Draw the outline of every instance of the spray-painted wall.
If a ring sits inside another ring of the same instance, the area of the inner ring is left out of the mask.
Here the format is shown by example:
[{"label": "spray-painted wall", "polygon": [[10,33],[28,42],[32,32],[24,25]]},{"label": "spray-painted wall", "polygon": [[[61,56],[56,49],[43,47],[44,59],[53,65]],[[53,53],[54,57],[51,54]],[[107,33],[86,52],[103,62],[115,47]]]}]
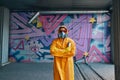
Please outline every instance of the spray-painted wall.
[{"label": "spray-painted wall", "polygon": [[62,24],[66,25],[69,31],[69,32],[68,36],[74,40],[76,44],[76,48],[77,47],[75,59],[78,61],[83,62],[83,56],[86,51],[88,54],[87,61],[90,62],[110,62],[111,57],[110,42],[110,15],[109,13],[105,14],[54,14],[40,15],[29,24],[28,25],[28,21],[35,15],[35,12],[13,12],[12,11],[10,21],[11,19],[10,30],[10,42],[9,51],[10,49],[9,55],[9,59],[10,61],[19,62],[42,62],[40,61],[48,62],[53,60],[53,58],[50,54],[49,49],[51,43],[53,39],[57,37],[57,31],[60,25]]}]

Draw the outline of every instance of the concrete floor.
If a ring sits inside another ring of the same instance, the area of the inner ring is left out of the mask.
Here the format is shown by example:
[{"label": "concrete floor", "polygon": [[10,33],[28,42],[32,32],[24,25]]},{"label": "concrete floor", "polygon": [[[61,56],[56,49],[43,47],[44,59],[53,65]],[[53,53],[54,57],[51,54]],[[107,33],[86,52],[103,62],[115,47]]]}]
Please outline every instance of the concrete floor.
[{"label": "concrete floor", "polygon": [[[52,61],[51,63],[44,62],[46,63],[41,62],[43,63],[11,63],[2,67],[0,67],[0,80],[53,80],[53,65]],[[112,64],[95,63],[83,64],[85,63],[75,63],[75,69],[74,67],[75,73],[75,80],[115,80],[114,77],[114,65]]]}]

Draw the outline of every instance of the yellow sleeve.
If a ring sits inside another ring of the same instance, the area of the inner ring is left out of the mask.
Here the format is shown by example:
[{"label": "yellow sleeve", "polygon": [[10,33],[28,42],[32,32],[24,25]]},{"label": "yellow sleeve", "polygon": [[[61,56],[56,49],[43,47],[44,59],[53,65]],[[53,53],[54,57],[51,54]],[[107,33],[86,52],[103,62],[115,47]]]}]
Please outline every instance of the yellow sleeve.
[{"label": "yellow sleeve", "polygon": [[75,51],[76,47],[74,42],[72,40],[71,45],[72,43],[71,47],[68,47],[64,49],[57,48],[56,45],[56,41],[54,40],[51,45],[50,47],[50,51],[51,55],[56,56],[63,57],[67,57],[74,56],[75,55]]},{"label": "yellow sleeve", "polygon": [[65,53],[65,49],[61,49],[56,47],[56,40],[53,40],[53,41],[50,47],[50,51],[51,55],[56,56],[63,57],[64,53]]},{"label": "yellow sleeve", "polygon": [[66,57],[75,56],[76,49],[76,45],[74,41],[71,41],[71,45],[72,43],[70,50],[70,51],[63,53],[65,54],[67,54],[63,56]]}]

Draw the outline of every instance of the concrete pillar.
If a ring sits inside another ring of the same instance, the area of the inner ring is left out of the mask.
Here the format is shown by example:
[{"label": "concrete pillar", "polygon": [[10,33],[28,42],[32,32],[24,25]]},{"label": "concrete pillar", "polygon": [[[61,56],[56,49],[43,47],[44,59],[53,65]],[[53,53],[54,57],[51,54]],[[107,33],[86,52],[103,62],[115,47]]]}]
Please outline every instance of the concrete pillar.
[{"label": "concrete pillar", "polygon": [[113,46],[113,51],[114,57],[115,71],[115,80],[120,80],[120,0],[113,0],[113,6],[112,19],[112,31],[113,31],[112,35],[113,41],[112,40]]},{"label": "concrete pillar", "polygon": [[4,64],[8,63],[8,51],[9,53],[8,49],[9,50],[8,44],[9,46],[9,9],[8,9],[4,7],[0,7],[0,67],[3,63]]}]

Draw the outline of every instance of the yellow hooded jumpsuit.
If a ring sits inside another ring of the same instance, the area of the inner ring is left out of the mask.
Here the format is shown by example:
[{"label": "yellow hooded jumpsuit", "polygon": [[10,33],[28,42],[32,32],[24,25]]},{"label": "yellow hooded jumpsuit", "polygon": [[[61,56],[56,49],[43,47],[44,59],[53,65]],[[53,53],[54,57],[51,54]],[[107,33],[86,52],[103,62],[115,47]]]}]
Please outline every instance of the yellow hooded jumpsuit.
[{"label": "yellow hooded jumpsuit", "polygon": [[[65,39],[59,38],[55,38],[57,39],[54,39],[50,47],[50,52],[52,56],[53,54],[54,58],[54,80],[74,80],[74,66],[73,57],[75,54],[76,46],[73,40],[69,38],[63,38]],[[71,43],[71,46],[68,47],[68,43]]]}]

